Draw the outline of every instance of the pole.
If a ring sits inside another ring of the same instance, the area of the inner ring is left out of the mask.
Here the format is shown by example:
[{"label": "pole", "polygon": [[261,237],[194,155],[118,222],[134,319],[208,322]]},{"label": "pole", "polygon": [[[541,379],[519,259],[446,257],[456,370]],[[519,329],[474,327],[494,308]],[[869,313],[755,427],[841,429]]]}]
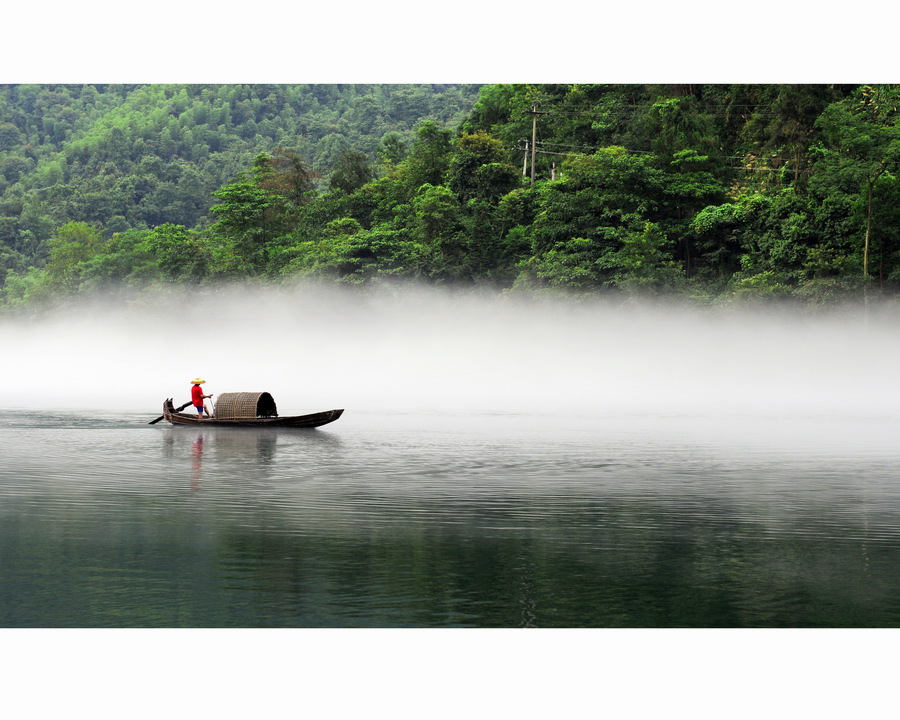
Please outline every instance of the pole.
[{"label": "pole", "polygon": [[530,179],[532,188],[534,186],[535,180],[535,169],[536,147],[536,135],[537,117],[536,106],[532,106],[533,125],[532,132],[531,157]]},{"label": "pole", "polygon": [[528,163],[529,149],[528,140],[525,140],[525,152],[523,160],[523,176],[527,176],[528,172],[527,173]]}]

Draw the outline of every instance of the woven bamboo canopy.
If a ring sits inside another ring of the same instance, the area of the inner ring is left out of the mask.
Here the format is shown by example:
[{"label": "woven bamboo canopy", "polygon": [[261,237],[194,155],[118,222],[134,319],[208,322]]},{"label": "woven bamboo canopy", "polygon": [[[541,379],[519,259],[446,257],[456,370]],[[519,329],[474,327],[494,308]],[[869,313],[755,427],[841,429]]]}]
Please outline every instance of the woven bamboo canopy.
[{"label": "woven bamboo canopy", "polygon": [[242,392],[238,393],[223,393],[219,395],[215,404],[214,415],[216,419],[241,419],[263,417],[278,417],[277,408],[273,397],[267,392]]}]

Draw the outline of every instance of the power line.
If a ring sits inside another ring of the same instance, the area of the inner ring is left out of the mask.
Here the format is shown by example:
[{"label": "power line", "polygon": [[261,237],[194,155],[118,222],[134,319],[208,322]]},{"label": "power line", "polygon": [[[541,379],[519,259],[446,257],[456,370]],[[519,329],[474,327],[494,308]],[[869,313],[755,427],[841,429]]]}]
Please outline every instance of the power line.
[{"label": "power line", "polygon": [[[728,169],[739,170],[747,172],[786,172],[787,166],[778,168],[764,167],[723,165],[719,168]],[[583,155],[585,153],[567,152],[560,152],[534,148],[534,154],[539,155],[546,155],[572,157]],[[649,151],[639,151],[622,148],[627,152],[631,154],[656,154]],[[740,156],[724,156],[730,159],[740,159]],[[517,150],[523,150],[519,146]]]},{"label": "power line", "polygon": [[[590,150],[598,151],[610,147],[621,147],[629,153],[640,154],[658,154],[650,150],[637,150],[628,148],[618,145],[603,145],[599,146],[577,145],[551,142],[547,141],[538,141],[536,146],[563,147]],[[747,157],[746,155],[721,155],[713,157],[720,159],[732,159],[741,160]],[[582,153],[556,153],[569,155],[584,154]],[[521,146],[515,149],[521,150]]]},{"label": "power line", "polygon": [[[532,188],[535,182],[535,174],[536,158],[537,154],[569,157],[586,154],[577,152],[561,152],[544,149],[544,147],[555,147],[597,151],[607,146],[574,145],[538,140],[538,128],[537,119],[539,115],[587,115],[604,111],[595,107],[589,111],[582,112],[561,112],[554,110],[538,110],[540,103],[534,102],[529,110],[522,113],[532,115],[532,133],[531,142],[525,141],[525,157],[523,167],[523,175],[527,169],[529,150],[531,158],[530,176]],[[778,168],[723,165],[722,169],[740,170],[746,172],[784,172],[786,167]],[[747,156],[735,155],[718,156],[718,160],[743,160]],[[722,103],[719,107],[739,107],[756,108],[758,105]],[[623,148],[626,152],[633,154],[656,154],[652,151]],[[646,109],[646,105],[631,105],[626,107],[636,110],[640,108]],[[759,113],[778,117],[779,113]],[[621,112],[619,118],[624,117],[628,112]],[[517,150],[523,149],[520,145]]]}]

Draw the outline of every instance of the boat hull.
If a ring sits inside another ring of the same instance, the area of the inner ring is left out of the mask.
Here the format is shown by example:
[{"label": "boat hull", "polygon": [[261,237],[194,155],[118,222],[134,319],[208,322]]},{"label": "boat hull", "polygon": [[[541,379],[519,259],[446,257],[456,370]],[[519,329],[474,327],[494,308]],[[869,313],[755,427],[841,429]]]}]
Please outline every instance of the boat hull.
[{"label": "boat hull", "polygon": [[192,415],[175,411],[170,398],[163,403],[163,415],[165,419],[174,425],[229,427],[315,428],[333,422],[342,416],[343,409],[337,409],[298,416],[272,417],[268,418],[243,418],[233,419],[201,418],[197,415]]}]

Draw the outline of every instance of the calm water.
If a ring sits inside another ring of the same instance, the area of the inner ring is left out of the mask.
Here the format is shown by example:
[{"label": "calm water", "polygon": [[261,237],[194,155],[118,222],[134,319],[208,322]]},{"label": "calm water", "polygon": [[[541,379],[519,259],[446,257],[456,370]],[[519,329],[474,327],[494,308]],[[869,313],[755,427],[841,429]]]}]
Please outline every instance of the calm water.
[{"label": "calm water", "polygon": [[0,627],[900,627],[900,447],[900,422],[892,418],[655,416],[583,417],[501,414],[379,414],[348,411],[340,421],[319,430],[265,431],[146,425],[153,415],[0,411]]}]

